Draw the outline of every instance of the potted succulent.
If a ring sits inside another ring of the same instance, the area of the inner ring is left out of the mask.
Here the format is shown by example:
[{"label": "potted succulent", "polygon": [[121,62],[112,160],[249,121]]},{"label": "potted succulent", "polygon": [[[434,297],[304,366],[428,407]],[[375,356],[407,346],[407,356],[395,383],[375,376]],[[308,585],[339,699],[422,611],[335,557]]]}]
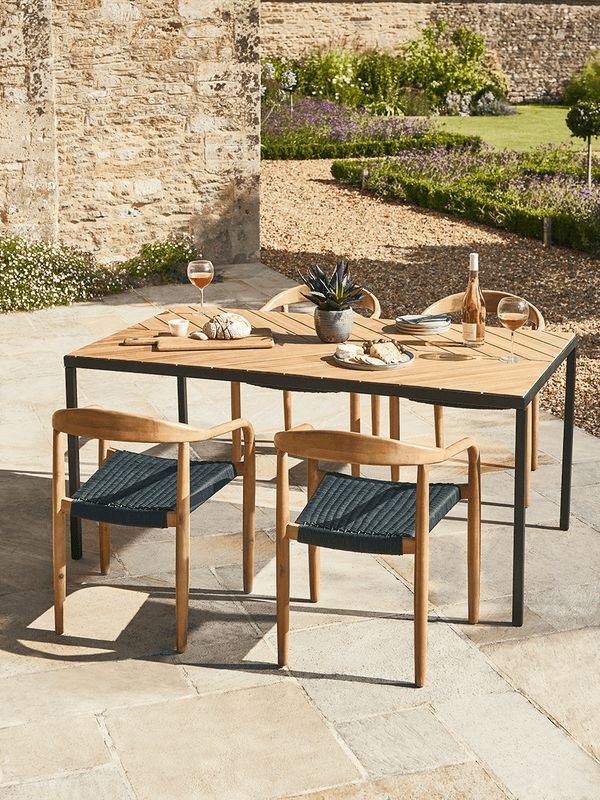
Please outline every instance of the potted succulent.
[{"label": "potted succulent", "polygon": [[330,343],[338,343],[346,341],[351,335],[354,315],[353,306],[357,305],[363,298],[362,289],[352,282],[347,260],[341,259],[337,263],[330,277],[318,266],[310,268],[306,277],[302,276],[305,283],[311,291],[303,296],[316,305],[314,317],[316,333],[323,342]]}]

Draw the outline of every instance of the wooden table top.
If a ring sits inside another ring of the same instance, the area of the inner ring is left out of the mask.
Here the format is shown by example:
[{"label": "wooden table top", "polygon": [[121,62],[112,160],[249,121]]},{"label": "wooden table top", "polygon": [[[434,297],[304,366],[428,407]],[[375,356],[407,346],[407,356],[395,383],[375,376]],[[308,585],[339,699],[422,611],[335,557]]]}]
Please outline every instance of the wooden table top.
[{"label": "wooden table top", "polygon": [[311,314],[206,308],[205,318],[221,310],[235,310],[242,314],[257,328],[271,328],[276,343],[272,349],[180,352],[157,352],[150,346],[123,346],[124,339],[168,330],[167,320],[177,317],[189,319],[192,328],[200,328],[204,320],[191,306],[177,306],[145,321],[87,345],[65,356],[65,366],[72,367],[205,378],[302,391],[342,391],[405,397],[419,401],[466,407],[524,408],[577,344],[577,336],[567,332],[522,330],[515,333],[515,353],[523,359],[518,365],[499,362],[498,357],[510,351],[510,331],[499,327],[487,327],[485,344],[476,350],[462,346],[460,325],[454,325],[443,335],[404,335],[396,332],[392,321],[356,317],[351,342],[384,336],[395,339],[416,354],[409,367],[387,372],[359,371],[336,366],[332,359],[336,345],[321,343],[315,332]]}]

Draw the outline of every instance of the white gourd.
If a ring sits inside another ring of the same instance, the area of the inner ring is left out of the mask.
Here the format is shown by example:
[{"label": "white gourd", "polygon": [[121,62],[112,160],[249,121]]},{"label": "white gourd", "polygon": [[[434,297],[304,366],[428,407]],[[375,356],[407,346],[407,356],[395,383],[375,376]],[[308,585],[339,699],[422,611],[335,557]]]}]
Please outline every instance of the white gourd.
[{"label": "white gourd", "polygon": [[250,322],[241,315],[229,312],[218,314],[205,323],[203,327],[203,332],[207,335],[209,339],[238,339],[246,337],[251,333],[252,329]]}]

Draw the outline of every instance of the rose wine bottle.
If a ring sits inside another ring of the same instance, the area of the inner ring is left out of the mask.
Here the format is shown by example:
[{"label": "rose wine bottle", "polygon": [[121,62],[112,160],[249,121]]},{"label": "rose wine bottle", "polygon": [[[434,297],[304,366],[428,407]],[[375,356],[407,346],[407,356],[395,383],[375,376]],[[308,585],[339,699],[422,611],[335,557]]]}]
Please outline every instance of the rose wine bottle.
[{"label": "rose wine bottle", "polygon": [[477,253],[470,253],[469,280],[462,303],[462,332],[464,346],[477,347],[484,345],[485,334],[486,306],[479,285],[479,257]]}]

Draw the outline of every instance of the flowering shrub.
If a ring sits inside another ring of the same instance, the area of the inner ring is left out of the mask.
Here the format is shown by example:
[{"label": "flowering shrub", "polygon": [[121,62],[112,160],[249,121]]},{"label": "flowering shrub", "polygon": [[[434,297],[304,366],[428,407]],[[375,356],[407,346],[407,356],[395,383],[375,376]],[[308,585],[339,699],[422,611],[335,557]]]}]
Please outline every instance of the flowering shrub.
[{"label": "flowering shrub", "polygon": [[[506,150],[498,153],[487,146],[476,150],[435,148],[428,150],[411,149],[380,161],[336,161],[332,166],[332,174],[339,180],[365,186],[366,190],[382,197],[409,202],[537,238],[543,238],[543,217],[550,217],[553,222],[553,238],[555,242],[597,254],[600,250],[600,183],[595,183],[590,190],[575,169],[584,165],[582,156],[571,153],[570,172],[555,169],[555,165],[564,163],[568,149],[545,147],[531,153]],[[362,174],[367,165],[368,173]]]},{"label": "flowering shrub", "polygon": [[504,99],[496,96],[490,90],[478,96],[472,92],[461,94],[457,92],[449,92],[439,110],[440,114],[451,116],[503,116],[515,114],[515,109]]},{"label": "flowering shrub", "polygon": [[[507,90],[507,80],[486,49],[484,37],[463,26],[451,31],[446,23],[439,21],[422,30],[417,38],[404,44],[396,55],[377,51],[355,52],[342,50],[316,51],[294,61],[274,60],[271,65],[277,78],[287,69],[293,70],[298,95],[335,101],[350,107],[363,108],[384,115],[448,113],[448,96],[459,98],[465,113],[507,113],[508,106],[503,100]],[[499,102],[492,104],[490,97]]]},{"label": "flowering shrub", "polygon": [[310,98],[299,98],[293,111],[286,107],[263,109],[262,126],[262,158],[277,159],[327,158],[339,156],[392,154],[409,147],[432,147],[438,145],[477,146],[480,140],[476,137],[469,137],[438,130],[426,119],[375,116],[364,110],[346,107],[335,102]]},{"label": "flowering shrub", "polygon": [[130,261],[110,267],[98,265],[92,254],[59,244],[39,241],[31,241],[23,237],[6,233],[0,233],[0,312],[25,311],[89,300],[102,295],[120,292],[155,275],[166,282],[176,276],[176,267],[183,259],[187,263],[196,252],[190,239],[185,238],[172,238],[162,242],[153,242],[142,246],[140,253]]}]

